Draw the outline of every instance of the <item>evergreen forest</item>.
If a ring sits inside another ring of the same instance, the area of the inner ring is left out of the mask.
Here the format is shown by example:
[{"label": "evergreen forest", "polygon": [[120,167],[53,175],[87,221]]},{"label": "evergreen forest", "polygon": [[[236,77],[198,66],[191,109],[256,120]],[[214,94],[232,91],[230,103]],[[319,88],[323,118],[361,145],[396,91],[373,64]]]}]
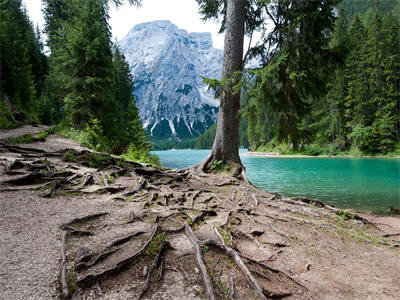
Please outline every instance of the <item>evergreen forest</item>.
[{"label": "evergreen forest", "polygon": [[38,28],[34,28],[20,0],[8,0],[0,2],[1,94],[0,128],[13,128],[25,122],[58,125],[59,132],[78,141],[83,145],[96,150],[110,152],[114,154],[122,154],[127,158],[148,162],[157,163],[157,159],[149,153],[151,146],[141,123],[133,95],[133,79],[124,56],[116,44],[112,42],[108,16],[109,5],[108,1],[98,0],[83,1],[49,0],[44,1],[45,32],[47,39],[48,54],[44,50],[43,36]]},{"label": "evergreen forest", "polygon": [[[400,150],[400,4],[399,0],[375,1],[357,1],[345,0],[337,4],[335,25],[331,28],[328,16],[314,17],[306,12],[299,19],[295,11],[286,11],[282,18],[287,23],[262,37],[262,42],[271,44],[274,50],[265,55],[256,47],[247,55],[260,58],[261,66],[257,69],[247,69],[239,86],[242,96],[240,115],[240,146],[257,151],[319,155],[354,154],[397,154]],[[133,95],[134,83],[124,56],[117,44],[112,42],[109,21],[109,1],[99,0],[44,0],[45,27],[44,34],[32,24],[20,0],[6,0],[0,2],[0,60],[1,76],[0,127],[7,129],[26,123],[58,125],[59,132],[68,137],[72,137],[87,147],[122,155],[128,158],[156,163],[156,158],[149,154],[151,149],[186,148],[211,148],[216,130],[215,125],[195,140],[177,141],[160,141],[152,145],[143,129]],[[313,26],[326,26],[320,35],[312,32]],[[317,55],[312,51],[313,47],[324,50]],[[304,30],[293,31],[302,22]]]},{"label": "evergreen forest", "polygon": [[[264,60],[262,67],[256,70],[247,70],[247,81],[243,84],[240,135],[240,145],[254,151],[269,152],[278,152],[282,154],[330,155],[345,154],[358,155],[395,154],[400,152],[400,34],[399,11],[400,3],[396,1],[343,1],[338,6],[337,18],[324,47],[331,53],[317,61],[312,56],[307,59],[315,65],[302,65],[306,54],[305,50],[309,44],[301,44],[307,37],[296,33],[299,43],[288,44],[289,34],[282,32],[283,41],[274,54]],[[216,128],[212,128],[192,143],[192,148],[211,148]],[[285,85],[289,85],[297,96],[297,107],[287,103],[288,96],[279,99]],[[293,71],[286,79],[280,78],[283,67],[291,66]],[[296,50],[304,55],[298,55],[290,50]],[[288,25],[287,32],[291,31]]]}]

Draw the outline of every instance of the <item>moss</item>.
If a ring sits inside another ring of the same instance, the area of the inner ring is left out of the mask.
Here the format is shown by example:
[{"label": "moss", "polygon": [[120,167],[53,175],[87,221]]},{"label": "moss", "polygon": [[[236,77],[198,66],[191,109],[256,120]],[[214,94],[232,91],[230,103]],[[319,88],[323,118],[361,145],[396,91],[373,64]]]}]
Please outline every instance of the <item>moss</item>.
[{"label": "moss", "polygon": [[152,257],[155,257],[159,250],[160,250],[160,246],[163,241],[165,240],[166,236],[164,232],[162,233],[160,233],[156,234],[152,241],[150,243],[145,253],[145,255]]},{"label": "moss", "polygon": [[77,283],[76,285],[74,278],[75,276],[75,272],[73,271],[69,271],[67,274],[67,282],[69,291],[72,296],[73,296],[78,289]]}]

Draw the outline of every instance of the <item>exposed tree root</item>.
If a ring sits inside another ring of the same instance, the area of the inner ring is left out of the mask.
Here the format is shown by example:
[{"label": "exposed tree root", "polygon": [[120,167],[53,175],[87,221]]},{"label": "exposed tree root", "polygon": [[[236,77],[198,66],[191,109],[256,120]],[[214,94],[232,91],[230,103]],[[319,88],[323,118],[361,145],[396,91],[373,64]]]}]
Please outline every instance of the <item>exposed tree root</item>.
[{"label": "exposed tree root", "polygon": [[59,226],[60,229],[66,229],[64,228],[72,225],[76,223],[83,222],[84,222],[101,217],[109,214],[108,212],[104,212],[104,213],[93,214],[78,218],[75,218],[70,221]]},{"label": "exposed tree root", "polygon": [[145,185],[147,181],[143,178],[140,178],[135,187],[130,191],[122,195],[127,197],[130,196],[131,196],[135,194],[142,189]]},{"label": "exposed tree root", "polygon": [[69,231],[67,232],[71,235],[80,236],[92,236],[93,234],[92,232],[84,230],[80,230],[76,228],[69,226],[64,226],[63,229]]},{"label": "exposed tree root", "polygon": [[113,247],[118,246],[125,243],[129,241],[134,237],[144,234],[146,232],[140,231],[133,233],[122,238],[116,240],[112,242],[107,246],[106,245],[106,249],[109,249]]},{"label": "exposed tree root", "polygon": [[235,297],[235,281],[233,276],[230,276],[229,283],[229,288],[230,292],[228,298],[229,300],[233,300]]},{"label": "exposed tree root", "polygon": [[[256,297],[277,299],[290,296],[297,299],[307,297],[307,288],[284,272],[266,264],[281,252],[284,257],[301,248],[295,237],[305,243],[325,234],[324,238],[335,239],[335,234],[342,233],[339,238],[397,247],[396,241],[384,241],[365,234],[359,234],[361,228],[375,234],[374,224],[361,216],[334,208],[319,201],[302,198],[291,199],[259,190],[248,182],[243,166],[233,164],[228,174],[206,174],[195,170],[177,171],[155,168],[125,161],[108,155],[87,151],[68,150],[55,152],[45,152],[15,147],[7,147],[23,154],[21,158],[3,163],[8,181],[4,181],[0,191],[29,190],[40,190],[43,196],[53,197],[69,194],[88,199],[96,197],[113,214],[102,213],[76,218],[60,226],[63,231],[63,245],[60,275],[60,291],[63,298],[72,296],[67,284],[79,286],[75,297],[110,297],[116,286],[123,285],[127,277],[141,280],[145,264],[144,282],[126,291],[139,298],[146,298],[152,289],[152,282],[164,280],[162,275],[171,282],[169,270],[182,273],[184,280],[180,284],[190,290],[201,278],[208,298],[213,299],[221,295],[230,299],[252,297],[248,290],[256,290]],[[172,245],[184,253],[175,256],[173,251],[166,256],[166,252]],[[193,264],[193,259],[196,263],[195,274],[189,273],[189,266]],[[292,266],[278,259],[275,264],[288,268]],[[400,236],[400,232],[378,236],[385,237]],[[247,282],[235,276],[239,269]],[[197,167],[206,171],[209,167],[211,159],[206,165]],[[211,227],[214,232],[215,240],[209,240]],[[94,224],[87,222],[105,216]],[[223,239],[218,229],[223,229],[225,234]],[[47,156],[52,157],[51,162],[42,159]],[[190,296],[200,296],[201,290]],[[143,232],[153,225],[151,232]],[[160,297],[158,289],[153,297]],[[164,242],[167,235],[170,242]],[[304,272],[295,270],[293,274]],[[199,241],[200,235],[205,241]],[[195,252],[189,250],[192,245]],[[155,255],[154,262],[149,261]],[[137,240],[142,241],[138,247]],[[279,236],[279,242],[274,241]],[[307,263],[302,261],[301,266]]]},{"label": "exposed tree root", "polygon": [[144,285],[141,290],[138,296],[138,299],[141,299],[146,292],[148,290],[151,277],[153,273],[159,266],[162,261],[165,251],[170,248],[170,245],[168,241],[162,241],[162,242],[153,263],[150,267],[148,272],[147,273],[146,279]]},{"label": "exposed tree root", "polygon": [[240,257],[236,252],[236,251],[229,247],[225,245],[224,240],[218,231],[214,226],[213,228],[214,232],[217,236],[219,241],[214,240],[210,240],[204,241],[205,245],[216,247],[220,249],[233,259],[233,260],[242,273],[246,279],[250,287],[255,290],[259,298],[263,299],[267,299],[264,294],[263,290],[244,263],[243,262]]},{"label": "exposed tree root", "polygon": [[68,299],[69,295],[69,291],[67,279],[67,267],[66,269],[67,263],[67,259],[66,255],[67,247],[67,232],[63,232],[62,239],[62,246],[61,259],[62,257],[60,268],[60,279],[61,295],[62,299]]},{"label": "exposed tree root", "polygon": [[207,270],[201,248],[198,240],[191,228],[187,222],[185,222],[185,232],[192,244],[194,249],[196,263],[199,268],[202,275],[204,287],[205,287],[205,291],[207,299],[212,300],[216,299],[216,295],[213,287],[211,279]]},{"label": "exposed tree root", "polygon": [[385,234],[381,236],[383,237],[389,237],[400,236],[400,233],[394,233],[392,234]]},{"label": "exposed tree root", "polygon": [[120,272],[126,268],[137,258],[144,253],[156,234],[158,228],[156,225],[149,238],[139,251],[138,251],[131,256],[117,263],[116,265],[97,274],[90,274],[80,279],[76,282],[78,286],[85,287],[89,286],[107,276],[109,276]]},{"label": "exposed tree root", "polygon": [[86,262],[88,263],[82,262],[78,263],[75,268],[76,271],[80,271],[84,269],[88,269],[101,262],[107,258],[108,257],[120,250],[120,248],[115,248],[111,250],[106,250],[102,252],[95,257],[92,262]]}]

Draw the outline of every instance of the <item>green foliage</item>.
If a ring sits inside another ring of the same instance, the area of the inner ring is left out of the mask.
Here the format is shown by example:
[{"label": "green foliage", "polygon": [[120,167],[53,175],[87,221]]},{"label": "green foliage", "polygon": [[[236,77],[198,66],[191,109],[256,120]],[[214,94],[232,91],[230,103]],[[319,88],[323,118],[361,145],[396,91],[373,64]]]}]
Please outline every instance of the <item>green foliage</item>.
[{"label": "green foliage", "polygon": [[[37,122],[37,107],[36,98],[41,92],[45,75],[47,74],[47,59],[43,52],[41,41],[40,32],[34,29],[32,24],[23,8],[21,0],[14,0],[12,1],[0,1],[0,8],[0,94],[2,102],[4,96],[8,97],[13,105],[19,110],[24,112],[30,121]],[[7,125],[3,118],[2,125]]]},{"label": "green foliage", "polygon": [[[325,92],[325,83],[333,64],[338,61],[339,51],[329,45],[331,33],[334,27],[333,7],[339,2],[335,0],[325,1],[273,1],[269,4],[263,4],[275,21],[275,27],[262,41],[262,50],[261,54],[265,63],[261,69],[250,72],[254,77],[250,82],[244,84],[248,88],[249,100],[248,110],[249,122],[249,138],[252,145],[256,147],[264,141],[257,140],[262,137],[270,139],[272,134],[270,128],[273,122],[276,137],[281,141],[289,139],[295,149],[302,143],[309,141],[309,129],[302,126],[302,120],[310,113],[312,101]],[[258,109],[257,117],[253,116]]]},{"label": "green foliage", "polygon": [[344,0],[337,6],[342,9],[343,9],[345,13],[347,18],[351,19],[357,14],[362,15],[371,14],[371,11],[373,11],[377,2],[379,8],[382,13],[388,13],[394,10],[395,8],[400,6],[399,0],[382,0],[378,1],[374,0]]},{"label": "green foliage", "polygon": [[8,138],[7,141],[9,143],[21,143],[19,144],[26,143],[32,143],[44,141],[49,134],[54,132],[53,128],[52,129],[46,130],[39,133],[35,136],[29,133],[29,134],[24,135],[17,137]]},{"label": "green foliage", "polygon": [[0,129],[11,129],[16,127],[17,125],[15,121],[13,113],[11,112],[5,103],[1,100],[0,101]]},{"label": "green foliage", "polygon": [[215,160],[211,165],[210,169],[212,172],[219,173],[223,173],[228,171],[229,170],[229,166],[224,163],[223,161],[219,160]]},{"label": "green foliage", "polygon": [[[249,124],[248,129],[249,141],[253,149],[266,148],[270,151],[278,146],[285,149],[277,152],[300,153],[309,155],[326,154],[340,154],[361,155],[379,153],[396,155],[400,139],[400,88],[399,84],[400,72],[400,54],[398,46],[400,42],[400,21],[390,13],[382,15],[390,1],[384,4],[380,1],[378,5],[379,10],[375,8],[375,1],[362,3],[368,6],[369,17],[360,18],[356,13],[350,25],[345,15],[348,11],[345,7],[351,1],[343,1],[344,10],[340,10],[330,41],[329,47],[341,58],[330,71],[324,68],[319,69],[330,75],[326,79],[326,89],[321,89],[315,86],[309,86],[306,93],[300,93],[303,106],[293,109],[294,101],[285,106],[285,102],[288,98],[278,101],[278,110],[274,104],[279,98],[275,92],[292,83],[294,92],[302,85],[303,75],[308,73],[298,72],[288,75],[288,80],[284,83],[278,78],[283,71],[279,65],[288,65],[284,72],[290,71],[290,61],[296,61],[296,56],[279,56],[276,60],[272,57],[264,69],[255,72],[255,81],[249,81],[250,100],[246,107],[245,114]],[[298,151],[292,147],[296,145],[296,137],[289,132],[295,132],[302,147]],[[281,143],[282,130],[288,137],[285,144]],[[296,126],[292,124],[287,123],[290,119],[295,120]],[[357,1],[354,7],[358,7],[362,1]],[[315,80],[306,76],[304,80]],[[301,113],[301,107],[306,108]]]},{"label": "green foliage", "polygon": [[92,119],[88,124],[79,137],[78,142],[82,145],[91,149],[97,150],[98,151],[103,150],[107,148],[106,141],[106,139],[103,134],[103,130],[99,120],[95,119]]},{"label": "green foliage", "polygon": [[119,48],[111,43],[111,35],[108,23],[108,1],[98,0],[57,1],[53,0],[45,0],[45,9],[46,31],[49,37],[49,46],[51,50],[50,63],[50,73],[46,82],[46,91],[41,100],[41,115],[47,116],[46,122],[52,122],[63,116],[67,128],[64,133],[67,137],[72,137],[82,145],[98,151],[109,151],[115,154],[121,154],[129,150],[128,156],[132,159],[156,162],[155,158],[149,154],[151,148],[141,123],[136,105],[133,96],[133,80],[128,64]]},{"label": "green foliage", "polygon": [[149,151],[146,151],[138,149],[136,147],[133,143],[131,144],[130,144],[126,152],[121,157],[127,160],[135,161],[144,163],[148,163],[154,165],[160,165],[159,157],[154,154],[149,153]]}]

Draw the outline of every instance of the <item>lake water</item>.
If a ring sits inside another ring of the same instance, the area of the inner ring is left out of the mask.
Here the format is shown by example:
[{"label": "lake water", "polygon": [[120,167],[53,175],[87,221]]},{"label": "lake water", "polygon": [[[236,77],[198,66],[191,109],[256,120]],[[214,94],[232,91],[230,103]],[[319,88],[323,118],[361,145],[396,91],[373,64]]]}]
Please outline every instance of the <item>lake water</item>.
[{"label": "lake water", "polygon": [[[241,155],[242,162],[246,168],[247,174],[252,183],[265,190],[287,196],[301,196],[312,199],[317,199],[341,208],[352,208],[360,210],[366,210],[387,209],[391,204],[395,207],[400,207],[400,159],[372,158],[290,158],[268,157],[253,157]],[[181,169],[195,164],[205,159],[210,150],[168,150],[153,152],[159,156],[161,163],[164,167]],[[241,153],[246,151],[241,149]]]}]

